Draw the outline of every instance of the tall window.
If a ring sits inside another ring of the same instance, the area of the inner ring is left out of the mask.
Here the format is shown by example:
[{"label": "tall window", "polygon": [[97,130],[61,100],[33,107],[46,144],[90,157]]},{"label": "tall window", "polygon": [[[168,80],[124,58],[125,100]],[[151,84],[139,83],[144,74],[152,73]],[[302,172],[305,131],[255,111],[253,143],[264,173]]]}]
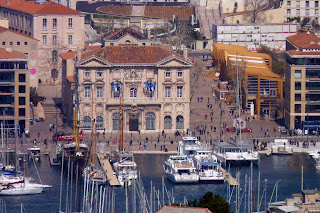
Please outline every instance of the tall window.
[{"label": "tall window", "polygon": [[150,112],[151,113],[147,113],[146,116],[146,130],[155,130],[155,118],[156,118],[154,113]]},{"label": "tall window", "polygon": [[100,116],[99,116],[96,118],[97,130],[99,130],[103,129],[103,118]]},{"label": "tall window", "polygon": [[115,113],[112,115],[113,125],[113,130],[120,130],[120,113]]},{"label": "tall window", "polygon": [[291,15],[291,9],[287,9],[287,15]]},{"label": "tall window", "polygon": [[53,20],[53,30],[57,30],[57,19],[55,17]]},{"label": "tall window", "polygon": [[102,98],[102,87],[97,87],[97,98]]},{"label": "tall window", "polygon": [[47,30],[47,19],[45,17],[43,20],[43,30]]},{"label": "tall window", "polygon": [[52,40],[53,45],[57,45],[57,36],[55,35],[53,35]]},{"label": "tall window", "polygon": [[164,129],[171,129],[172,127],[172,120],[171,116],[165,116],[164,121]]},{"label": "tall window", "polygon": [[68,35],[68,43],[70,46],[73,42],[73,38],[72,35]]},{"label": "tall window", "polygon": [[183,116],[180,115],[176,117],[176,129],[184,129],[184,120]]},{"label": "tall window", "polygon": [[137,88],[131,88],[130,91],[130,97],[132,98],[136,98],[137,96]]},{"label": "tall window", "polygon": [[315,7],[319,7],[319,1],[315,1]]},{"label": "tall window", "polygon": [[56,50],[53,50],[52,53],[52,62],[58,62],[58,54]]},{"label": "tall window", "polygon": [[287,7],[290,7],[291,5],[291,1],[287,1]]},{"label": "tall window", "polygon": [[178,86],[177,89],[177,97],[182,98],[183,96],[183,86]]},{"label": "tall window", "polygon": [[182,77],[183,76],[183,72],[178,72],[178,77]]},{"label": "tall window", "polygon": [[51,76],[55,81],[57,79],[59,74],[57,68],[56,70],[55,68],[51,70]]},{"label": "tall window", "polygon": [[47,45],[47,36],[45,35],[43,35],[43,45]]},{"label": "tall window", "polygon": [[319,15],[319,10],[317,9],[315,9],[315,15]]},{"label": "tall window", "polygon": [[296,7],[299,8],[300,6],[300,1],[296,1]]},{"label": "tall window", "polygon": [[308,16],[309,16],[309,9],[306,9],[305,11],[305,15]]},{"label": "tall window", "polygon": [[91,117],[87,116],[85,116],[84,119],[84,128],[89,129],[91,129],[91,126],[92,122]]},{"label": "tall window", "polygon": [[296,15],[300,15],[300,9],[296,9]]},{"label": "tall window", "polygon": [[68,28],[72,28],[73,26],[73,22],[72,18],[69,18],[68,21]]},{"label": "tall window", "polygon": [[167,98],[171,97],[171,87],[165,87],[165,97]]},{"label": "tall window", "polygon": [[306,1],[306,7],[309,7],[309,1]]},{"label": "tall window", "polygon": [[91,88],[89,87],[85,87],[85,92],[84,90],[85,94],[84,93],[85,97],[86,98],[90,98],[91,96]]},{"label": "tall window", "polygon": [[166,72],[165,75],[166,78],[170,78],[171,76],[171,72]]}]

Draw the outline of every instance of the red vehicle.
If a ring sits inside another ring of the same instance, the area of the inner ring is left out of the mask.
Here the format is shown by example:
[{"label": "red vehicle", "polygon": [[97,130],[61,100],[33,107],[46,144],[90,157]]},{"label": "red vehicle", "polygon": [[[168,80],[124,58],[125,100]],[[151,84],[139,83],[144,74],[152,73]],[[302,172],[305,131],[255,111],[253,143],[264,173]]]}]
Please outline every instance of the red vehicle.
[{"label": "red vehicle", "polygon": [[[59,141],[72,141],[73,139],[73,134],[65,134],[63,130],[61,131],[59,131],[53,135],[52,140],[54,141],[58,140]],[[79,139],[82,140],[83,140],[83,131],[81,130],[79,135]]]},{"label": "red vehicle", "polygon": [[[252,129],[250,128],[243,128],[242,130],[241,128],[241,133],[252,133]],[[235,127],[229,127],[228,126],[227,131],[231,133],[237,132],[236,131]],[[237,131],[240,132],[240,130]]]}]

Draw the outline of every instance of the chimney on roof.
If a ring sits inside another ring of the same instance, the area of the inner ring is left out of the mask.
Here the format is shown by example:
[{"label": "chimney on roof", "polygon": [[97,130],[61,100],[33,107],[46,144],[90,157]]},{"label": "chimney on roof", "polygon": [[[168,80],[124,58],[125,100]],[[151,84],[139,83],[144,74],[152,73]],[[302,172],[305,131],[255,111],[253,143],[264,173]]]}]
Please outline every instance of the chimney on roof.
[{"label": "chimney on roof", "polygon": [[186,47],[184,47],[183,52],[183,56],[185,60],[188,60],[188,51]]},{"label": "chimney on roof", "polygon": [[6,46],[5,51],[10,52],[12,52],[12,48],[11,47],[7,47]]},{"label": "chimney on roof", "polygon": [[310,33],[308,30],[307,32],[308,36]]},{"label": "chimney on roof", "polygon": [[6,5],[9,5],[10,4],[10,0],[6,0]]},{"label": "chimney on roof", "polygon": [[77,50],[77,59],[76,63],[79,63],[81,59],[81,49],[78,45]]}]

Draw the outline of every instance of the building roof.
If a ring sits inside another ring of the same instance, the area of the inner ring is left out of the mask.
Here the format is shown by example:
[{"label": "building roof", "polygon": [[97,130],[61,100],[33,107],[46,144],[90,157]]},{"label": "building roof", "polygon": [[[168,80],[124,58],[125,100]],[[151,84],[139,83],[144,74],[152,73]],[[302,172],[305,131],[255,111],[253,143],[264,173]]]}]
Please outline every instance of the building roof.
[{"label": "building roof", "polygon": [[[88,46],[85,48],[81,50],[82,54],[83,55],[89,53],[93,51],[100,50],[101,48],[101,46],[97,46],[91,45],[93,46]],[[67,51],[69,52],[62,53],[61,52],[60,57],[64,60],[71,58],[75,56],[76,56],[77,52],[78,51]]]},{"label": "building roof", "polygon": [[185,20],[189,21],[191,15],[195,15],[195,11],[194,6],[146,6],[144,12],[144,16],[148,17],[155,18],[165,19],[172,20],[174,16],[180,20]]},{"label": "building roof", "polygon": [[[49,14],[70,15],[78,15],[82,14],[82,13],[72,9],[65,6],[52,1],[49,1],[42,4],[38,4],[34,1],[13,0],[0,0],[0,6],[2,7],[9,8],[11,9],[20,11],[31,14]],[[9,2],[7,5],[7,1]]]},{"label": "building roof", "polygon": [[7,51],[6,49],[0,48],[0,59],[26,59],[26,57],[24,53],[16,51]]},{"label": "building roof", "polygon": [[[182,58],[182,56],[172,51],[170,51],[168,47],[164,46],[147,46],[125,45],[118,45],[120,46],[104,47],[99,51],[93,54],[100,58],[104,59],[109,62],[117,64],[137,64],[156,63],[172,55]],[[90,55],[86,56],[89,57]]]},{"label": "building roof", "polygon": [[145,35],[131,28],[127,27],[128,28],[122,28],[114,32],[110,33],[106,35],[105,34],[104,40],[117,40],[128,34],[130,35],[138,40],[149,40]]},{"label": "building roof", "polygon": [[3,27],[0,26],[0,34],[5,32],[9,32],[17,34],[21,36],[23,36],[34,40],[38,41],[38,40],[32,37],[25,34],[14,31],[7,28]]},{"label": "building roof", "polygon": [[155,212],[158,213],[213,213],[207,208],[193,207],[189,207],[171,206],[164,206],[164,207],[157,211]]},{"label": "building roof", "polygon": [[[214,56],[218,61],[220,63],[225,63],[228,68],[228,72],[234,72],[230,68],[231,62],[234,67],[237,63],[237,57],[238,59],[238,65],[241,67],[243,64],[245,67],[245,73],[249,75],[256,75],[266,77],[270,77],[280,79],[280,76],[272,71],[271,65],[272,63],[272,58],[268,54],[251,52],[244,46],[221,44],[215,43],[213,46],[213,52]],[[266,62],[266,61],[269,61],[269,67]]]},{"label": "building roof", "polygon": [[[120,45],[118,46],[108,46],[104,47],[96,46],[90,46],[87,48],[82,50],[81,60],[84,60],[92,56],[96,56],[97,57],[105,60],[111,63],[118,64],[150,64],[159,62],[165,59],[170,56],[175,56],[184,60],[184,58],[179,54],[169,50],[168,46],[148,46],[126,45]],[[71,58],[76,56],[77,51],[69,51],[71,52],[61,53],[60,56],[63,60]]]},{"label": "building roof", "polygon": [[319,45],[320,38],[315,35],[314,33],[308,32],[304,32],[291,36],[287,37],[288,42],[289,41],[299,49],[320,49],[320,43]]}]

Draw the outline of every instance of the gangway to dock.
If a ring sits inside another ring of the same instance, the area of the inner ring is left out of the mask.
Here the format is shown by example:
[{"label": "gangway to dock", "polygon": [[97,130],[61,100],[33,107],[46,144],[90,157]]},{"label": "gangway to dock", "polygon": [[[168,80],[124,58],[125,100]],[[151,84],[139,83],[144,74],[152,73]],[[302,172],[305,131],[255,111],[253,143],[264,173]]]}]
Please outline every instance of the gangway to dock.
[{"label": "gangway to dock", "polygon": [[233,177],[232,176],[231,174],[227,172],[224,168],[220,167],[222,168],[220,168],[223,174],[225,181],[227,181],[230,185],[235,186],[236,186],[240,185],[238,181]]},{"label": "gangway to dock", "polygon": [[118,180],[117,176],[114,175],[114,172],[112,167],[107,157],[106,159],[105,156],[102,154],[97,154],[100,164],[104,171],[106,175],[110,185],[113,186],[120,186],[120,184]]}]

